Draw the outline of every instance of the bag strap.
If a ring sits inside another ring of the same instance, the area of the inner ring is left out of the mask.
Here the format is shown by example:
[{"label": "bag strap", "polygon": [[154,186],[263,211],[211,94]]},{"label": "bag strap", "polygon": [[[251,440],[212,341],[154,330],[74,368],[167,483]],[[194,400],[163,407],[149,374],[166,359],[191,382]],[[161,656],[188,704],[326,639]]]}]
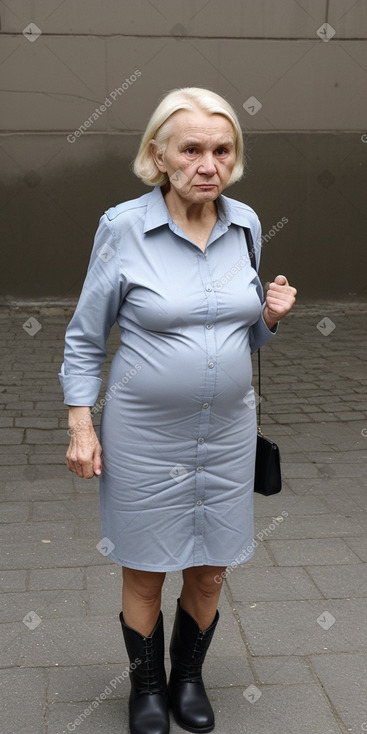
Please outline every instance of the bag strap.
[{"label": "bag strap", "polygon": [[251,231],[249,227],[243,227],[245,235],[247,247],[251,265],[256,271],[257,272],[256,262],[255,249]]},{"label": "bag strap", "polygon": [[[256,265],[255,249],[251,231],[248,227],[243,227],[244,231],[246,240],[247,247],[251,265],[254,269],[258,272]],[[260,349],[257,350],[258,362],[258,394],[259,398],[258,409],[258,428],[260,431],[261,421],[261,369]]]}]

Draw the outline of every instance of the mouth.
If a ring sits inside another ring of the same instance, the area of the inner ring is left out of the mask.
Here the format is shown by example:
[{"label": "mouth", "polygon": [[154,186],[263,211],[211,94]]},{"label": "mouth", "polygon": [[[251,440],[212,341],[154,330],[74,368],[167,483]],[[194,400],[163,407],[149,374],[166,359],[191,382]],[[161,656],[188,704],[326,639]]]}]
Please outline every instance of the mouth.
[{"label": "mouth", "polygon": [[195,185],[195,187],[200,189],[203,190],[211,190],[216,188],[218,187],[214,184],[209,184],[209,183],[207,184],[203,184]]}]

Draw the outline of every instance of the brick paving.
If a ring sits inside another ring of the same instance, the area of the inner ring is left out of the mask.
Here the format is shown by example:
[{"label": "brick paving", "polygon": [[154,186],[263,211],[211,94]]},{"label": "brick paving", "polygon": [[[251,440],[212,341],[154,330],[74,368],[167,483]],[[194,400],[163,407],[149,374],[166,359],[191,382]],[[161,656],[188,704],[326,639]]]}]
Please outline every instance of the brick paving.
[{"label": "brick paving", "polygon": [[[300,304],[281,326],[277,338],[263,348],[263,430],[281,446],[283,491],[272,498],[256,497],[256,553],[251,562],[229,570],[219,603],[220,621],[204,667],[204,677],[216,715],[217,734],[331,734],[367,731],[367,490],[367,303]],[[98,480],[80,480],[66,470],[67,414],[57,376],[62,359],[64,331],[71,314],[69,306],[3,308],[0,313],[1,345],[0,430],[1,456],[1,658],[0,681],[3,705],[1,730],[9,734],[62,734],[69,731],[127,733],[128,680],[122,674],[128,665],[118,618],[120,607],[120,569],[95,548],[100,539]],[[168,669],[168,643],[182,574],[167,573],[163,594]],[[114,328],[109,341],[110,356],[116,346],[118,335]],[[172,721],[172,734],[182,730]]]}]

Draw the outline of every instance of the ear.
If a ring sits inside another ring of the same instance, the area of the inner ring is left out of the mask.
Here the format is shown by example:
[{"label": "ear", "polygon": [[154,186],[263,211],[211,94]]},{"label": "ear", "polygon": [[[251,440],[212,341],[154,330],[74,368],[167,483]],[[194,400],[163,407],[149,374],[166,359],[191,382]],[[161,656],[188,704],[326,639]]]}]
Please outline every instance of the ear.
[{"label": "ear", "polygon": [[163,173],[167,172],[166,166],[164,162],[164,153],[160,149],[156,141],[152,138],[150,145],[151,153],[155,163],[159,171]]}]

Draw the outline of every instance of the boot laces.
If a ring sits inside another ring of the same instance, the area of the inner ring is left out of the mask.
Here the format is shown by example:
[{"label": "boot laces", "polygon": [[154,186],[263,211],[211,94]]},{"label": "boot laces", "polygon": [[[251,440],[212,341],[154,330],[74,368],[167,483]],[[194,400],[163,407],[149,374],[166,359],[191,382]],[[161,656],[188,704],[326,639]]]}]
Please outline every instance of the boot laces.
[{"label": "boot laces", "polygon": [[139,675],[139,667],[137,670],[137,676],[139,680],[139,694],[147,694],[164,693],[161,680],[162,676],[158,660],[154,663],[153,645],[151,638],[144,638],[145,646],[142,663],[141,664],[142,668],[141,675]]},{"label": "boot laces", "polygon": [[180,678],[186,682],[202,683],[202,674],[201,676],[202,668],[202,643],[205,637],[205,632],[200,630],[195,640],[192,654],[190,659],[187,664],[187,667],[184,673]]}]

